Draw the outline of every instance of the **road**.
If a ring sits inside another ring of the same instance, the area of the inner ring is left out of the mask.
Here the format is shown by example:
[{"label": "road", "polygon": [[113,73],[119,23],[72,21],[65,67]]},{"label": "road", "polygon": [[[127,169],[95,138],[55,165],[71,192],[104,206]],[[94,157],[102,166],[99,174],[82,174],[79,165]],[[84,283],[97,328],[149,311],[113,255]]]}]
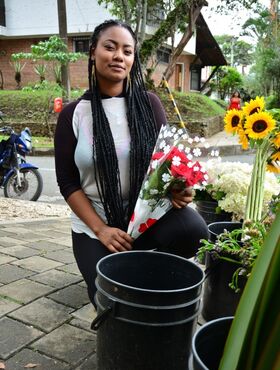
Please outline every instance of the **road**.
[{"label": "road", "polygon": [[[40,202],[54,203],[59,204],[66,204],[63,198],[60,193],[56,180],[55,171],[54,157],[42,156],[44,157],[37,157],[31,156],[27,158],[27,161],[39,167],[39,170],[43,178],[43,191],[41,196],[39,199]],[[224,156],[222,161],[238,161],[243,162],[252,163],[254,156],[252,155],[242,155],[238,156]],[[3,190],[0,191],[0,196],[3,196]]]}]

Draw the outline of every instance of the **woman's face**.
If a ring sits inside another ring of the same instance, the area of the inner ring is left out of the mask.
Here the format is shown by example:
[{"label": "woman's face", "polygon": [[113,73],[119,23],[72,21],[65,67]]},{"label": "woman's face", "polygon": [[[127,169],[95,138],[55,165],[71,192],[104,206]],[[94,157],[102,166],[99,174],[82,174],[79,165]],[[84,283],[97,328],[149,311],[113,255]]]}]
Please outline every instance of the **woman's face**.
[{"label": "woman's face", "polygon": [[106,82],[114,82],[116,83],[124,80],[130,72],[134,61],[135,43],[133,37],[127,29],[119,26],[112,26],[101,33],[95,49],[92,52],[92,58],[95,62],[96,73],[99,83]]}]

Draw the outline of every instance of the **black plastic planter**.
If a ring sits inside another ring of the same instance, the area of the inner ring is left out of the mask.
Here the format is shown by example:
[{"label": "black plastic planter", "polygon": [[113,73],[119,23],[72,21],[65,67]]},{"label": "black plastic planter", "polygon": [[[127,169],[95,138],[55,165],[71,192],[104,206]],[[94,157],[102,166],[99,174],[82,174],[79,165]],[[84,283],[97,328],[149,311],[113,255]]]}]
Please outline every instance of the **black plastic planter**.
[{"label": "black plastic planter", "polygon": [[220,222],[214,222],[208,225],[208,229],[210,237],[210,241],[215,242],[217,238],[217,236],[224,232],[224,230],[228,230],[226,231],[230,232],[234,230],[242,228],[242,223],[240,222],[236,222],[222,221]]},{"label": "black plastic planter", "polygon": [[195,334],[192,341],[192,350],[191,363],[193,370],[218,370],[219,366],[222,356],[227,337],[232,323],[233,317],[224,317],[209,322],[202,326]]},{"label": "black plastic planter", "polygon": [[226,221],[231,221],[232,217],[232,214],[227,212],[221,211],[220,213],[216,213],[216,209],[218,206],[218,202],[212,201],[197,201],[195,202],[196,206],[196,209],[200,215],[204,218],[205,221],[207,225],[208,224],[215,222]]},{"label": "black plastic planter", "polygon": [[97,265],[97,277],[96,282],[97,288],[96,301],[98,309],[97,319],[92,323],[92,328],[97,330],[97,370],[186,370],[191,346],[191,341],[199,313],[200,297],[204,273],[198,266],[184,258],[165,253],[149,251],[133,251],[118,253],[104,257]]}]

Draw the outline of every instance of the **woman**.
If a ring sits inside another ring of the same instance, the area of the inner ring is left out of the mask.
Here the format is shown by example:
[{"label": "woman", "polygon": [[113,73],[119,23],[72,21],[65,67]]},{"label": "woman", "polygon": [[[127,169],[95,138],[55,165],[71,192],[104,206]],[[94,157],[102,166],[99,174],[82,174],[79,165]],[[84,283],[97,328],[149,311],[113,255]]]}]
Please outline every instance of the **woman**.
[{"label": "woman", "polygon": [[129,25],[111,20],[97,26],[92,36],[88,67],[89,89],[78,101],[68,104],[60,114],[55,135],[55,156],[57,180],[62,194],[72,210],[72,237],[74,254],[79,268],[88,286],[90,300],[94,304],[96,264],[101,258],[109,254],[134,249],[147,249],[156,248],[189,257],[193,256],[198,248],[200,239],[207,237],[206,224],[194,210],[185,206],[192,201],[191,188],[179,193],[173,192],[172,197],[173,209],[134,242],[126,232],[129,220],[134,208],[142,182],[148,166],[160,126],[166,123],[165,113],[157,96],[145,91],[140,65],[136,50],[137,40]]},{"label": "woman", "polygon": [[230,104],[229,102],[228,110],[236,109],[239,110],[241,109],[241,100],[240,93],[237,91],[235,91],[232,95],[230,99]]}]

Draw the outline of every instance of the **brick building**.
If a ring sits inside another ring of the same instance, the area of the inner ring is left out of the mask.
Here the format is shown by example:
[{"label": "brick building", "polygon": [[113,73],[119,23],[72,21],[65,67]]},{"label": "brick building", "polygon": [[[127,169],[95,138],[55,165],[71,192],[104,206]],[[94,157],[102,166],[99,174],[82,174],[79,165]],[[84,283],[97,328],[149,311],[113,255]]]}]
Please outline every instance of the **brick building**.
[{"label": "brick building", "polygon": [[[15,72],[11,62],[11,54],[21,52],[30,52],[30,46],[53,35],[58,33],[58,21],[57,0],[0,0],[0,72],[0,85],[5,89],[13,89],[17,86],[14,78]],[[181,91],[200,90],[202,85],[201,80],[201,69],[205,66],[218,66],[227,64],[202,15],[200,15],[196,23],[196,33],[189,42],[176,65],[175,71],[169,82],[171,87]],[[68,47],[69,51],[77,51],[86,52],[88,48],[90,35],[95,27],[104,20],[113,18],[107,9],[93,0],[67,0],[67,17]],[[71,88],[80,87],[87,88],[87,60],[84,59],[70,65]],[[157,57],[159,62],[152,77],[156,83],[160,81],[162,74],[166,67],[170,56],[170,47],[166,45],[157,51]],[[34,70],[34,66],[39,62],[27,61],[21,75],[21,86],[40,80]],[[52,64],[49,62],[47,80],[53,80]],[[147,28],[148,32],[153,32],[152,26]]]}]

